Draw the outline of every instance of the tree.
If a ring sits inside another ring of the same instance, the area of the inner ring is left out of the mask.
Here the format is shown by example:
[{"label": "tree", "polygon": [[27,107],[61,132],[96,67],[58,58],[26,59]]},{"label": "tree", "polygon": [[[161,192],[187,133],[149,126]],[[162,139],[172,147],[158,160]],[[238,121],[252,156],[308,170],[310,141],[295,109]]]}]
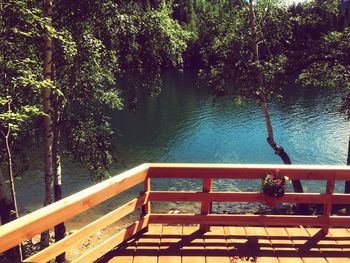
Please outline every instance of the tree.
[{"label": "tree", "polygon": [[[34,116],[38,116],[41,114],[38,105],[38,93],[43,85],[40,75],[40,71],[36,49],[35,40],[39,33],[38,29],[42,21],[38,15],[40,13],[38,9],[29,7],[29,1],[15,1],[9,0],[0,3],[0,32],[2,40],[0,44],[0,117],[0,138],[5,150],[0,152],[1,161],[7,163],[7,175],[10,182],[10,187],[11,197],[8,203],[3,206],[4,210],[1,210],[2,223],[5,223],[18,217],[18,211],[16,201],[16,194],[14,182],[15,173],[23,169],[15,169],[13,151],[25,146],[22,139],[30,133],[30,122]],[[14,257],[13,261],[20,261],[22,256],[20,247],[19,245]],[[17,166],[22,165],[17,162]]]},{"label": "tree", "polygon": [[[51,101],[50,90],[52,78],[52,37],[47,30],[44,39],[44,53],[43,76],[44,80],[46,80],[47,86],[44,86],[43,91],[43,109],[45,114],[44,117],[44,166],[45,190],[45,196],[44,207],[52,203],[52,142],[53,138],[52,125],[51,114],[52,116],[51,105]],[[52,0],[47,0],[44,5],[45,7],[44,13],[45,13],[48,23],[47,29],[51,27],[52,5]],[[44,248],[49,246],[49,230],[41,233],[41,247]]]},{"label": "tree", "polygon": [[[290,55],[290,72],[298,72],[298,82],[305,86],[311,86],[343,89],[344,93],[341,109],[349,119],[350,115],[350,60],[350,46],[349,42],[350,36],[350,28],[344,23],[342,21],[340,27],[338,23],[330,23],[329,18],[333,17],[333,20],[343,21],[346,16],[346,11],[345,13],[339,8],[338,1],[333,0],[331,1],[315,1],[310,3],[301,9],[301,14],[306,13],[308,17],[313,17],[313,23],[309,20],[303,20],[299,19],[300,13],[296,15],[295,21],[298,21],[295,27],[300,29],[296,33],[295,40],[301,32],[309,32],[310,23],[317,24],[317,35],[313,38],[312,45],[308,46],[301,50],[293,49]],[[350,193],[350,181],[345,181],[345,193]],[[350,150],[348,156],[348,165],[350,162]]]},{"label": "tree", "polygon": [[[280,157],[285,164],[291,164],[291,160],[283,148],[275,142],[272,123],[268,107],[268,101],[274,97],[278,97],[283,83],[283,77],[286,61],[286,44],[290,38],[291,32],[291,26],[286,7],[281,3],[274,1],[251,1],[247,3],[242,1],[230,6],[229,10],[221,18],[219,12],[215,12],[209,30],[214,31],[207,34],[215,37],[203,47],[205,67],[201,74],[208,82],[212,92],[216,96],[235,96],[236,100],[251,99],[258,102],[264,114],[268,134],[267,141],[276,154]],[[294,180],[293,187],[295,192],[304,192],[300,181]]]}]

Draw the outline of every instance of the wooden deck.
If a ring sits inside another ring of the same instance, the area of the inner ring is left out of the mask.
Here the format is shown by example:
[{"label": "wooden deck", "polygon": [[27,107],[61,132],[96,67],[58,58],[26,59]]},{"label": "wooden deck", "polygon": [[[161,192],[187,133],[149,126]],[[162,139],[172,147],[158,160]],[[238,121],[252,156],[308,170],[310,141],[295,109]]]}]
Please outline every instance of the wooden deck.
[{"label": "wooden deck", "polygon": [[[332,213],[333,205],[350,205],[350,194],[334,193],[335,182],[350,180],[350,166],[270,165],[242,164],[143,164],[125,172],[4,225],[0,226],[0,253],[5,251],[36,235],[72,218],[135,186],[143,184],[143,190],[138,196],[48,247],[23,260],[28,263],[47,262],[73,247],[78,243],[135,211],[140,214],[140,219],[106,239],[72,261],[76,263],[92,263],[98,259],[102,262],[153,262],[157,263],[168,262],[213,262],[217,263],[232,262],[311,262],[349,262],[350,244],[350,215],[339,216]],[[266,196],[260,192],[217,192],[211,187],[216,179],[240,180],[259,180],[276,170],[293,180],[316,180],[325,182],[325,190],[317,193],[287,193],[282,197],[277,199],[275,203],[310,204],[318,204],[323,206],[323,213],[316,215],[306,215],[302,213],[290,215],[277,215],[215,214],[211,209],[213,202],[251,203],[266,203]],[[186,178],[202,180],[202,191],[172,191],[168,189],[160,192],[152,186],[151,181],[165,178]],[[159,214],[152,211],[152,202],[178,202],[200,202],[200,214]],[[138,239],[129,241],[126,247],[114,249],[127,240],[134,239],[147,228],[151,224],[150,231],[144,234]],[[189,225],[200,223],[200,227],[176,226],[169,225]],[[318,228],[305,228],[311,225]],[[209,225],[212,231],[207,232]],[[257,227],[247,227],[253,225]]]},{"label": "wooden deck", "polygon": [[122,263],[222,263],[245,262],[255,262],[282,263],[286,262],[295,263],[323,263],[335,263],[350,262],[350,229],[342,228],[330,228],[328,235],[323,234],[320,228],[294,227],[258,227],[212,226],[209,232],[200,232],[198,226],[154,225],[149,225],[149,231],[129,241],[124,245],[111,251],[97,261],[99,262]]}]

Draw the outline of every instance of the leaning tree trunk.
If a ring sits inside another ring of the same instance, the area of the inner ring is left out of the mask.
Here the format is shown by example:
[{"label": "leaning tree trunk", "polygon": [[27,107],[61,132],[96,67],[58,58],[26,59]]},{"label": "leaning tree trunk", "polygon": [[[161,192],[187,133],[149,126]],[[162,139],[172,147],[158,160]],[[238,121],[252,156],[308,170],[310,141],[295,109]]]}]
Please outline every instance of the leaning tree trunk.
[{"label": "leaning tree trunk", "polygon": [[[259,45],[257,23],[253,4],[253,0],[250,0],[248,6],[250,26],[251,36],[251,57],[252,63],[256,65],[258,69],[257,73],[255,77],[260,89],[263,87],[263,78],[260,69]],[[284,164],[290,165],[291,161],[288,155],[281,146],[276,143],[274,139],[273,130],[272,124],[266,98],[262,92],[257,91],[256,96],[262,109],[264,113],[265,120],[268,133],[267,141],[272,148],[275,152],[282,160]],[[301,193],[303,192],[303,188],[300,180],[292,180],[294,192]],[[302,213],[307,213],[307,205],[303,204],[297,206],[297,210]]]},{"label": "leaning tree trunk", "polygon": [[[268,134],[267,141],[268,143],[275,152],[275,154],[279,156],[282,159],[283,163],[288,165],[292,164],[290,159],[288,155],[283,148],[283,147],[276,143],[274,138],[273,129],[269,112],[268,107],[266,100],[264,96],[260,95],[259,98],[259,102],[262,109],[264,113],[266,123]],[[299,193],[303,193],[303,188],[301,183],[300,180],[292,180],[292,181],[294,192]]]},{"label": "leaning tree trunk", "polygon": [[[54,202],[58,201],[62,199],[62,183],[61,176],[62,178],[61,169],[61,150],[60,152],[61,134],[60,124],[61,116],[60,99],[57,95],[53,95],[53,108],[54,112],[53,117],[53,140],[52,151],[53,157],[52,155],[53,166],[54,188]],[[66,231],[65,227],[64,222],[60,223],[60,224],[55,226],[54,230],[55,234],[55,242],[57,242],[65,237],[65,233]],[[58,263],[65,262],[65,252],[56,257],[56,262]]]},{"label": "leaning tree trunk", "polygon": [[[44,134],[45,148],[44,152],[45,188],[45,196],[44,207],[52,203],[52,141],[53,137],[51,123],[51,104],[50,91],[48,87],[44,87],[43,96],[43,104],[45,116],[44,117]],[[43,72],[45,80],[51,81],[52,61],[52,38],[47,31],[46,33],[44,47],[45,48],[44,57],[44,72]],[[41,234],[41,247],[43,248],[49,246],[49,229]],[[52,12],[52,1],[48,0],[45,2],[46,16],[51,20]]]}]

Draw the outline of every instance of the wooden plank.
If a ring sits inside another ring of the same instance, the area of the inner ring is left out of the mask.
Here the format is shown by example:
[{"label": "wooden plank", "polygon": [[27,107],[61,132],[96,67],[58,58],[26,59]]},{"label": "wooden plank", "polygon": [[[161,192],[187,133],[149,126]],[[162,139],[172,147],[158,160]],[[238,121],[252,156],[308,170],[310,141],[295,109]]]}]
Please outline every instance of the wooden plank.
[{"label": "wooden plank", "polygon": [[[147,202],[146,204],[142,206],[141,216],[144,216],[151,213],[151,206],[150,202]],[[142,194],[148,194],[150,192],[151,188],[151,182],[149,177],[147,177],[146,179],[145,177],[144,184],[144,193]]]},{"label": "wooden plank", "polygon": [[287,232],[286,232],[285,228],[279,227],[266,227],[265,229],[271,241],[271,244],[278,258],[279,262],[284,263],[303,263],[303,262],[298,253],[294,245],[290,239]]},{"label": "wooden plank", "polygon": [[[348,258],[344,255],[342,250],[339,246],[338,248],[336,241],[331,237],[329,233],[325,236],[323,234],[319,240],[316,247],[318,248],[329,263],[343,263],[347,262],[348,263],[350,262]],[[319,228],[306,228],[306,229],[310,236],[315,236],[315,237],[320,234],[321,229]]]},{"label": "wooden plank", "polygon": [[287,176],[291,179],[316,180],[326,180],[332,178],[336,180],[348,180],[350,176],[350,168],[346,166],[318,165],[277,165],[245,164],[160,164],[154,163],[149,165],[149,176],[152,178],[211,178],[215,179],[219,178],[236,179],[258,179],[263,178],[266,174],[276,170],[279,170],[281,174]]},{"label": "wooden plank", "polygon": [[113,258],[109,258],[107,259],[101,258],[101,261],[97,261],[99,262],[118,263],[132,263],[136,249],[136,241],[137,240],[133,239],[127,242],[126,242],[125,246],[122,246],[114,251],[113,252],[113,256],[110,256]]},{"label": "wooden plank", "polygon": [[73,261],[73,263],[86,263],[93,262],[98,259],[117,246],[142,230],[148,225],[149,221],[149,216],[147,216],[141,220],[134,223],[125,229],[124,229],[111,237],[102,243]]},{"label": "wooden plank", "polygon": [[264,227],[245,227],[245,230],[248,238],[248,242],[247,243],[251,250],[251,251],[255,251],[252,249],[255,248],[256,252],[251,257],[255,256],[256,258],[257,256],[257,262],[262,263],[277,263],[279,262],[276,256],[270,240]]},{"label": "wooden plank", "polygon": [[206,263],[205,255],[204,253],[205,249],[204,244],[204,240],[202,234],[202,232],[200,231],[198,226],[183,226],[183,230],[182,237],[183,235],[182,246],[182,263]]},{"label": "wooden plank", "polygon": [[163,225],[162,228],[162,232],[161,237],[159,254],[158,263],[181,263],[181,257],[182,251],[181,253],[182,243],[182,226],[171,226]]},{"label": "wooden plank", "polygon": [[228,248],[230,260],[232,262],[250,262],[251,258],[252,259],[254,263],[254,252],[256,251],[251,251],[251,250],[248,244],[248,238],[245,230],[244,227],[224,227],[224,231]]},{"label": "wooden plank", "polygon": [[335,240],[339,247],[343,252],[344,256],[345,256],[349,258],[350,256],[350,233],[344,228],[330,228],[329,231],[330,236]]},{"label": "wooden plank", "polygon": [[329,225],[332,227],[338,226],[338,227],[342,226],[345,227],[349,226],[350,222],[350,217],[348,216],[330,216],[329,221]]},{"label": "wooden plank", "polygon": [[336,239],[337,243],[341,246],[343,251],[346,252],[347,256],[350,257],[349,252],[350,254],[350,235],[349,231],[345,228],[334,228],[330,229],[330,235],[334,238]]},{"label": "wooden plank", "polygon": [[160,225],[149,225],[148,232],[145,233],[138,239],[134,258],[133,263],[157,263],[158,259],[160,242],[162,226]]},{"label": "wooden plank", "polygon": [[207,263],[230,263],[230,258],[225,236],[224,229],[222,226],[211,226],[209,232],[204,233],[205,250],[206,262]]},{"label": "wooden plank", "polygon": [[[266,202],[264,193],[252,192],[212,192],[208,193],[198,192],[164,191],[153,191],[149,193],[149,197],[150,201],[181,201],[188,202],[186,201],[202,202],[206,201],[213,202],[255,202],[264,203]],[[287,193],[279,199],[279,203],[296,203],[323,204],[331,201],[331,196],[327,194],[311,193]],[[345,202],[345,198],[348,198],[347,202],[350,203],[350,195],[337,196],[340,203]]]},{"label": "wooden plank", "polygon": [[309,245],[310,237],[310,236],[306,230],[302,227],[290,227],[286,228],[286,232],[287,231],[289,235],[291,240],[296,248],[297,248],[299,256],[301,257],[304,263],[314,263],[316,258],[317,258],[317,262],[323,263],[327,263],[327,262],[321,253],[318,248],[313,248]]},{"label": "wooden plank", "polygon": [[282,215],[224,215],[212,214],[205,216],[206,215],[184,214],[173,215],[165,214],[150,214],[150,222],[160,224],[199,224],[222,225],[268,225],[272,226],[277,225],[277,226],[282,225],[290,226],[301,225],[308,225],[321,226],[325,224],[323,220],[322,216],[310,216],[290,215],[286,216]]},{"label": "wooden plank", "polygon": [[[201,215],[207,215],[211,213],[212,205],[211,201],[208,199],[203,199],[201,202]],[[202,189],[203,193],[210,193],[212,190],[212,186],[213,182],[212,178],[207,178],[203,179],[203,187]],[[208,231],[209,229],[209,225],[205,224],[201,224],[199,228],[203,231]]]},{"label": "wooden plank", "polygon": [[53,258],[62,253],[79,241],[84,239],[90,236],[100,230],[115,222],[134,211],[136,209],[140,207],[147,201],[147,196],[143,195],[142,197],[133,199],[133,200],[91,223],[79,230],[61,240],[47,248],[28,258],[23,261],[26,262],[46,262]]},{"label": "wooden plank", "polygon": [[20,218],[7,224],[0,226],[0,253],[7,250],[12,247],[25,240],[29,239],[35,235],[40,233],[60,223],[65,221],[86,210],[132,187],[141,182],[146,178],[148,165],[141,165],[119,175],[102,182],[52,204]]},{"label": "wooden plank", "polygon": [[333,201],[332,199],[333,204],[350,204],[350,194],[334,194],[333,192],[332,197]]}]

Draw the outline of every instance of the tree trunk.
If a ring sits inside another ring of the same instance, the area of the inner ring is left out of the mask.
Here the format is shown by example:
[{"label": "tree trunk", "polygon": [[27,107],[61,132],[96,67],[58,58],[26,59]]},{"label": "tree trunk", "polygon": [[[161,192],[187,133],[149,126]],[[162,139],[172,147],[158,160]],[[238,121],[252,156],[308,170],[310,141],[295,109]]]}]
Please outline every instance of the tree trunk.
[{"label": "tree trunk", "polygon": [[[282,160],[284,164],[290,165],[291,161],[288,155],[284,150],[283,147],[277,144],[274,139],[273,130],[271,119],[267,103],[266,98],[262,92],[258,91],[257,90],[256,95],[262,110],[264,113],[265,120],[268,134],[267,141],[272,148],[275,152]],[[251,36],[251,57],[252,63],[258,67],[260,64],[259,48],[258,37],[258,32],[255,13],[254,11],[253,0],[250,0],[248,7],[250,24]],[[292,181],[294,192],[303,193],[303,188],[300,180],[294,180]],[[260,89],[263,87],[263,78],[260,69],[255,77]],[[297,210],[302,213],[306,213],[308,209],[306,204],[297,205]]]},{"label": "tree trunk", "polygon": [[[61,173],[61,154],[60,147],[61,137],[60,122],[61,118],[60,99],[56,94],[53,98],[53,137],[52,154],[53,166],[54,188],[54,202],[58,201],[62,199],[62,194]],[[54,229],[55,235],[55,242],[57,242],[65,237],[65,233],[66,231],[65,226],[63,222],[58,225],[56,225]],[[60,263],[65,261],[65,252],[56,257],[56,262]]]},{"label": "tree trunk", "polygon": [[[0,211],[1,223],[2,225],[12,221],[16,219],[15,215],[16,214],[11,212],[15,210],[14,205],[10,198],[8,197],[7,190],[1,167],[0,168]],[[21,249],[20,245],[17,246],[5,252],[6,257],[13,262],[21,262]]]},{"label": "tree trunk", "polygon": [[[9,222],[18,218],[18,210],[16,196],[14,181],[13,172],[12,155],[10,147],[10,140],[11,128],[9,125],[7,128],[7,132],[8,133],[4,134],[5,144],[7,163],[7,168],[8,176],[10,183],[10,188],[11,198],[10,202],[6,205],[5,211],[9,211]],[[21,244],[20,244],[15,247],[9,250],[8,254],[12,261],[15,262],[21,262],[22,260],[22,253]],[[9,112],[10,110],[10,104],[8,104]]]},{"label": "tree trunk", "polygon": [[14,183],[13,171],[12,156],[10,148],[9,135],[10,137],[10,127],[8,127],[8,133],[6,137],[5,138],[6,151],[7,157],[8,175],[8,177],[10,181],[10,186],[11,198],[14,206],[14,210],[12,212],[15,216],[16,220],[18,217],[18,209],[17,205],[15,188]]},{"label": "tree trunk", "polygon": [[[269,112],[268,107],[266,100],[264,96],[260,95],[259,103],[264,113],[267,128],[268,132],[268,136],[267,141],[268,143],[275,152],[275,154],[279,156],[283,162],[284,164],[288,165],[292,164],[290,159],[288,155],[285,151],[282,146],[281,146],[275,142],[273,133],[273,129]],[[292,181],[294,192],[299,193],[303,193],[303,188],[301,183],[300,180],[292,180]]]},{"label": "tree trunk", "polygon": [[[344,192],[348,194],[349,192],[350,194],[350,181],[345,181],[345,187]],[[350,137],[349,139],[348,150],[347,165],[350,165]]]},{"label": "tree trunk", "polygon": [[[48,205],[52,203],[52,141],[53,137],[51,123],[51,104],[50,91],[48,87],[45,87],[43,93],[43,106],[45,115],[44,118],[44,132],[45,148],[44,152],[45,186],[45,197],[44,206]],[[45,42],[44,49],[45,47],[44,58],[44,79],[51,81],[52,61],[52,39],[48,32],[45,38]],[[49,230],[46,231],[41,234],[41,247],[44,248],[49,245]],[[47,0],[45,8],[46,16],[51,19],[52,13],[52,1]]]},{"label": "tree trunk", "polygon": [[[4,224],[14,220],[18,218],[18,211],[17,206],[15,189],[13,177],[13,171],[12,158],[10,144],[11,127],[9,122],[6,129],[5,127],[1,132],[5,144],[7,163],[7,169],[10,185],[11,199],[7,197],[7,193],[2,171],[0,166],[0,207],[1,223]],[[9,96],[10,85],[9,80],[7,76],[7,66],[8,62],[7,49],[7,45],[3,43],[1,52],[2,54],[3,73],[2,78],[2,86],[6,88],[6,95]],[[22,254],[21,243],[6,252],[6,256],[10,258],[11,262],[22,262]],[[10,38],[9,37],[8,30],[6,30],[7,26],[4,19],[1,19],[1,28],[4,30],[0,33],[6,44],[6,40]],[[0,16],[1,18],[4,11],[4,5],[2,0],[0,3]],[[7,104],[8,107],[7,110],[9,114],[11,111],[11,103],[10,100]]]}]

